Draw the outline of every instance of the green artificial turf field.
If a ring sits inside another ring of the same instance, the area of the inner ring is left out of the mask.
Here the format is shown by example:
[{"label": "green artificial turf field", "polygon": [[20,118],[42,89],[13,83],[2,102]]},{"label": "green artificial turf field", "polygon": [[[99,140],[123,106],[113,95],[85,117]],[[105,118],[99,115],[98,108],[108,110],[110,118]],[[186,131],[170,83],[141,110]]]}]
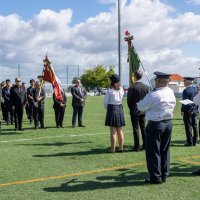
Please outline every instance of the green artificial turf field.
[{"label": "green artificial turf field", "polygon": [[[108,199],[159,200],[180,200],[195,200],[200,199],[200,177],[195,177],[190,173],[194,170],[200,168],[200,147],[199,143],[196,147],[184,147],[185,139],[185,135],[183,123],[180,114],[180,103],[178,103],[174,113],[174,122],[171,149],[171,175],[165,184],[159,185],[148,185],[144,184],[144,180],[147,176],[144,151],[138,153],[127,151],[123,153],[108,154],[106,152],[109,145],[109,133],[108,128],[104,126],[105,115],[105,111],[103,107],[103,97],[88,97],[84,113],[83,120],[85,128],[71,128],[71,117],[72,113],[71,102],[71,98],[68,98],[68,105],[63,129],[55,129],[54,114],[52,107],[52,99],[47,97],[45,115],[45,125],[48,129],[35,131],[24,115],[24,125],[25,131],[21,132],[17,132],[13,131],[12,127],[3,125],[3,129],[0,135],[0,200],[46,200],[81,199],[85,200],[90,199]],[[126,126],[124,127],[125,143],[126,149],[131,149],[133,141],[129,114],[126,103],[126,99],[124,99],[124,107],[126,118]]]}]

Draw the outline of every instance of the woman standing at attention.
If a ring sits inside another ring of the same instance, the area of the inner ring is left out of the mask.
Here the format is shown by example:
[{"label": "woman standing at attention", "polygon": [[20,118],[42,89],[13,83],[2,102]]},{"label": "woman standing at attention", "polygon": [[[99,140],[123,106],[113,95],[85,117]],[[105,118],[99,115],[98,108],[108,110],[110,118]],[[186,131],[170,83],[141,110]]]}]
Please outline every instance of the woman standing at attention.
[{"label": "woman standing at attention", "polygon": [[119,150],[118,148],[117,152],[123,152],[124,138],[122,130],[122,126],[125,126],[125,122],[123,109],[122,102],[124,94],[124,92],[122,88],[120,86],[119,80],[120,82],[120,80],[118,75],[115,74],[110,77],[111,82],[111,86],[107,91],[106,96],[105,94],[104,105],[105,109],[107,109],[107,111],[105,125],[110,127],[110,131],[111,153],[114,153],[115,151],[116,139],[116,135],[118,136]]}]

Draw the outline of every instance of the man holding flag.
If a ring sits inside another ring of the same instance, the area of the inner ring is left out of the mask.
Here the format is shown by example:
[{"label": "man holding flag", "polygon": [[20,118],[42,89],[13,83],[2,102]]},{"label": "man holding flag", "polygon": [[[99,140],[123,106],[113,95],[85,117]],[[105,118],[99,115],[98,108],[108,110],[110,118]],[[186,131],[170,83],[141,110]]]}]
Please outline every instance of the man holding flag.
[{"label": "man holding flag", "polygon": [[[144,84],[141,81],[143,75],[142,71],[139,71],[140,65],[141,63],[138,55],[131,41],[133,40],[133,36],[127,31],[125,33],[125,39],[128,43],[128,52],[129,58],[128,56],[129,68],[129,82],[130,86],[128,90],[127,103],[130,110],[131,119],[133,130],[134,141],[134,145],[132,149],[132,151],[138,152],[140,150],[145,149],[145,113],[138,110],[138,105],[137,107],[138,102],[144,98],[149,91],[149,87]],[[143,143],[142,147],[140,147],[139,138],[139,125],[141,131]]]},{"label": "man holding flag", "polygon": [[[139,101],[143,99],[149,91],[149,90],[148,86],[147,86],[141,82],[142,75],[143,75],[141,71],[137,70],[139,71],[134,72],[134,85],[128,89],[127,103],[130,110],[131,119],[133,130],[134,141],[134,145],[132,151],[139,152],[137,151],[145,149],[145,129],[146,127],[145,114],[144,112],[140,112],[137,105]],[[143,144],[141,148],[140,146],[139,137],[139,125],[141,131]]]}]

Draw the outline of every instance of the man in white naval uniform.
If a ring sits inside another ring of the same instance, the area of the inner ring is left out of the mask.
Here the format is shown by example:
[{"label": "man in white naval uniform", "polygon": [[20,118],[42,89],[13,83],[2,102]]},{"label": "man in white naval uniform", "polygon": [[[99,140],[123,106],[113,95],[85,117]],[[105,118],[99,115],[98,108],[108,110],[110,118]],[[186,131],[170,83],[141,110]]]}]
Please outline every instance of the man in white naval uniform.
[{"label": "man in white naval uniform", "polygon": [[146,129],[146,134],[145,138],[146,146],[146,156],[147,166],[150,178],[144,181],[147,183],[154,184],[158,184],[166,182],[166,177],[169,176],[170,164],[170,147],[172,128],[172,123],[173,111],[176,104],[176,99],[173,90],[168,87],[169,80],[170,74],[167,74],[159,72],[155,72],[156,77],[155,79],[156,87],[154,91],[146,95],[145,98],[138,103],[138,109],[142,112],[146,112],[146,119],[148,122]]}]

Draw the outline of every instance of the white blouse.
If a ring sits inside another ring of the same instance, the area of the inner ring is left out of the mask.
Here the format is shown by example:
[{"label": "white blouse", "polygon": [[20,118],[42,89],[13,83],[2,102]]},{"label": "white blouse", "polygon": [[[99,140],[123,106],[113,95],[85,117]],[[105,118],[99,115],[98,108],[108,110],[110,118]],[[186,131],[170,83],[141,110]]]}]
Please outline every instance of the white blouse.
[{"label": "white blouse", "polygon": [[121,88],[118,90],[113,89],[109,88],[106,93],[104,100],[104,108],[107,109],[107,106],[110,104],[114,105],[118,105],[122,104],[122,102],[124,95],[124,90]]}]

